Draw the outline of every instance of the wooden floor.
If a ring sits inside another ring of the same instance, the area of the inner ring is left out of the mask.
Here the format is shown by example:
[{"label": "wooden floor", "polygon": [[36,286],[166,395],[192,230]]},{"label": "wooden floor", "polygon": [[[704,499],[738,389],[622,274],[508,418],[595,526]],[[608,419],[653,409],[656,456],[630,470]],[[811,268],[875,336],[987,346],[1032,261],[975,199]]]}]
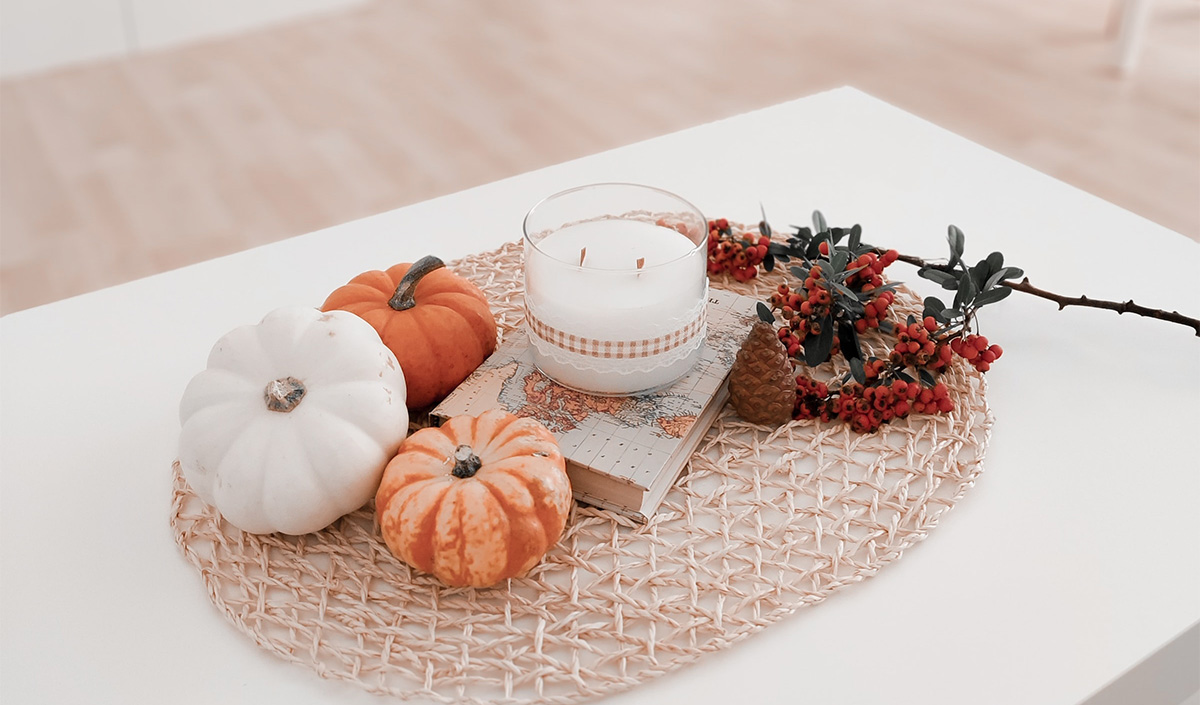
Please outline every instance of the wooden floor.
[{"label": "wooden floor", "polygon": [[694,0],[500,3],[481,0],[382,0],[344,14],[311,19],[218,41],[0,82],[0,311],[10,312],[371,214],[521,172],[848,83],[1196,239],[1200,236],[1200,4],[1193,0],[1158,0],[1137,73],[1122,79],[1111,68],[1111,39],[1104,34],[1111,0],[934,0],[900,3],[889,0],[698,2]]}]

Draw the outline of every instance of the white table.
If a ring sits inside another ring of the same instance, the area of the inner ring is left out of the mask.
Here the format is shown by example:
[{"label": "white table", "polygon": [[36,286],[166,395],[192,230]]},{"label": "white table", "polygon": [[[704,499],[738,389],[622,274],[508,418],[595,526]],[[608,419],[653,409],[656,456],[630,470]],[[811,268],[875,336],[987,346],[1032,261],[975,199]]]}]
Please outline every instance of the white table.
[{"label": "white table", "polygon": [[[851,89],[841,89],[666,136],[300,237],[5,317],[0,325],[0,428],[3,434],[0,497],[0,700],[6,703],[133,702],[260,703],[377,703],[379,699],[261,653],[211,608],[197,575],[181,559],[168,528],[170,469],[178,434],[177,402],[218,336],[283,304],[319,305],[327,293],[356,273],[435,252],[447,260],[518,238],[524,210],[547,194],[577,184],[614,180],[654,184],[688,197],[711,217],[754,220],[761,200],[776,226],[804,221],[818,207],[836,224],[862,223],[865,240],[928,257],[943,257],[946,225],[963,228],[971,261],[999,248],[1038,285],[1064,293],[1121,298],[1198,313],[1199,246],[1172,232]],[[1068,309],[1016,293],[982,315],[983,332],[1007,351],[988,376],[996,424],[983,478],[929,538],[879,575],[694,666],[607,701],[615,704],[763,702],[1079,703],[1200,620],[1200,480],[1196,440],[1200,427],[1200,341],[1186,328],[1105,311]],[[1174,668],[1174,696],[1142,693],[1141,703],[1172,702],[1195,672]],[[889,273],[916,282],[915,270],[897,263]]]}]

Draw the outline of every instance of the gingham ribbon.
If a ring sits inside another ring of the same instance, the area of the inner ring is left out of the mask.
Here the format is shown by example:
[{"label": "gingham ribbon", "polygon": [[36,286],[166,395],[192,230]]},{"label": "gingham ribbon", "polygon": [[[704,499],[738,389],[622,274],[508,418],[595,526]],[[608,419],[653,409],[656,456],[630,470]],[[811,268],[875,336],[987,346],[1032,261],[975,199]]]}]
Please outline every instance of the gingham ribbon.
[{"label": "gingham ribbon", "polygon": [[706,321],[706,307],[701,307],[696,317],[685,325],[671,332],[651,339],[633,340],[606,340],[583,337],[561,331],[543,322],[526,306],[527,321],[530,331],[539,338],[559,348],[572,353],[603,359],[635,359],[652,357],[672,350],[688,343],[701,333]]}]

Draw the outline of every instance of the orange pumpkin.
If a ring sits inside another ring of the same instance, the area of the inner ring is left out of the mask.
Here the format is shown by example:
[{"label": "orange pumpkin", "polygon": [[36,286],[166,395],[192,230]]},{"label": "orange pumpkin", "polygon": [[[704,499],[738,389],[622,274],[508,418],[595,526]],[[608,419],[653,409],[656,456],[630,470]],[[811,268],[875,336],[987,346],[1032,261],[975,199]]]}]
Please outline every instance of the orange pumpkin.
[{"label": "orange pumpkin", "polygon": [[501,410],[491,410],[477,417],[455,416],[439,428],[424,428],[408,437],[385,469],[375,502],[383,538],[393,554],[418,570],[431,573],[448,585],[484,587],[527,573],[560,538],[572,503],[572,493],[563,457],[552,434],[536,420],[518,417]]},{"label": "orange pumpkin", "polygon": [[384,343],[395,355],[404,373],[407,387],[407,404],[410,409],[424,408],[444,398],[496,349],[497,326],[484,295],[475,285],[445,269],[442,260],[431,256],[410,264],[399,264],[386,270],[365,272],[331,293],[322,306],[323,312],[338,309],[355,313],[374,327]]}]

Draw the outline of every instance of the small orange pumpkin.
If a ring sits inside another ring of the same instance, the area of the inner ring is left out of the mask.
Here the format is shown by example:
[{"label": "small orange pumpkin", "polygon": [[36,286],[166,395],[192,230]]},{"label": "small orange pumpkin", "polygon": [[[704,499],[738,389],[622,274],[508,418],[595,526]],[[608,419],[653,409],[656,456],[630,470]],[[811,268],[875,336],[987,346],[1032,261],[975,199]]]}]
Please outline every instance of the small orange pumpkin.
[{"label": "small orange pumpkin", "polygon": [[408,437],[385,469],[375,502],[383,539],[393,554],[416,569],[431,573],[450,586],[488,586],[528,572],[561,537],[572,503],[572,492],[562,455],[552,434],[536,420],[518,417],[503,410],[490,410],[477,417],[464,415],[452,418],[439,428],[424,428]]},{"label": "small orange pumpkin", "polygon": [[398,264],[385,271],[372,270],[359,275],[330,294],[322,306],[323,311],[344,310],[357,314],[375,328],[384,343],[395,355],[404,373],[407,387],[407,404],[410,409],[424,408],[443,398],[457,386],[496,349],[497,327],[483,292],[473,284],[445,269],[441,259],[430,256],[411,264]]}]

